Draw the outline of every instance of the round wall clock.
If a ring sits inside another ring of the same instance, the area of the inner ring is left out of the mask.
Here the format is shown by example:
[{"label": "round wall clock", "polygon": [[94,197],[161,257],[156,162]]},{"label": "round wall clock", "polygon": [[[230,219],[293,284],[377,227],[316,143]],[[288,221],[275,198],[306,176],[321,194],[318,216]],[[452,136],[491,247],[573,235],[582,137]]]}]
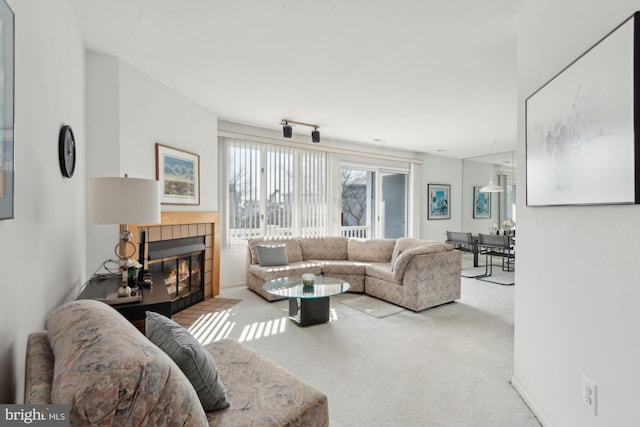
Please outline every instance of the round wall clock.
[{"label": "round wall clock", "polygon": [[74,135],[71,126],[65,125],[60,129],[59,140],[59,161],[61,172],[64,177],[71,178],[74,173],[76,161],[76,151]]}]

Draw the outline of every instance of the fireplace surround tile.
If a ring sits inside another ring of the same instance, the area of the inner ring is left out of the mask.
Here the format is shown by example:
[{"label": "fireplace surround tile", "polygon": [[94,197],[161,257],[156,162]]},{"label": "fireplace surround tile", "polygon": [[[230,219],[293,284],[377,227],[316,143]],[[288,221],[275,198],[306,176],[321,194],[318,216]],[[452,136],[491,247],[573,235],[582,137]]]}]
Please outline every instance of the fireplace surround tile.
[{"label": "fireplace surround tile", "polygon": [[148,241],[152,241],[150,242],[162,240],[161,228],[158,226],[153,226],[151,227],[146,227],[148,228],[147,237]]},{"label": "fireplace surround tile", "polygon": [[[220,252],[219,243],[219,222],[220,214],[216,212],[162,212],[162,225],[132,224],[127,225],[134,235],[132,242],[137,245],[140,231],[146,231],[147,243],[171,239],[202,236],[205,238],[204,293],[205,299],[219,295],[219,271],[220,265],[219,256]],[[148,244],[145,248],[148,254]]]},{"label": "fireplace surround tile", "polygon": [[162,239],[160,240],[170,240],[174,238],[173,235],[173,226],[161,226],[161,233]]}]

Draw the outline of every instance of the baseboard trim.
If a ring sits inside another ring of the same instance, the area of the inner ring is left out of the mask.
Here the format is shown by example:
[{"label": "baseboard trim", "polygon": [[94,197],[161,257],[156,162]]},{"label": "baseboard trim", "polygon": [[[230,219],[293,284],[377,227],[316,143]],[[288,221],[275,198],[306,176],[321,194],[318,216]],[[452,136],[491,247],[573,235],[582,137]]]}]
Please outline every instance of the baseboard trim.
[{"label": "baseboard trim", "polygon": [[229,283],[221,284],[221,289],[225,289],[243,286],[245,286],[245,282],[231,282],[233,283]]},{"label": "baseboard trim", "polygon": [[542,426],[547,427],[553,427],[553,424],[548,420],[539,407],[528,393],[524,387],[520,384],[516,378],[512,376],[511,383],[514,388],[521,397],[525,403],[533,413],[541,424]]}]

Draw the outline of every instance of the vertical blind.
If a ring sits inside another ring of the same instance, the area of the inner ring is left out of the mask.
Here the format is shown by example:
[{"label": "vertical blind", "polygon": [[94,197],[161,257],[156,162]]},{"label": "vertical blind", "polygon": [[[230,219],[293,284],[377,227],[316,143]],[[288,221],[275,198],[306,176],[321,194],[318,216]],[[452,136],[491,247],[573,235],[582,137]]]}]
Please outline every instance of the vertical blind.
[{"label": "vertical blind", "polygon": [[301,192],[301,235],[306,236],[318,236],[327,234],[328,195],[327,186],[327,153],[308,151],[304,150],[300,155],[300,174],[301,180],[300,184]]},{"label": "vertical blind", "polygon": [[226,160],[227,178],[227,243],[238,243],[255,236],[310,236],[327,234],[327,153],[284,146],[220,137],[219,142],[226,150]]}]

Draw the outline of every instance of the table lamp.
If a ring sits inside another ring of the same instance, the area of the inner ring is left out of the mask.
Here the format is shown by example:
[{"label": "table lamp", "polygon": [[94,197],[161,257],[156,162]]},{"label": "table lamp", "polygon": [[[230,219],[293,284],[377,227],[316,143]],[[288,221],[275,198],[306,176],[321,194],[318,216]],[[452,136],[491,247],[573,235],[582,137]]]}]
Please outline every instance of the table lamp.
[{"label": "table lamp", "polygon": [[[129,259],[135,255],[136,247],[130,240],[131,233],[128,229],[127,224],[156,224],[161,222],[160,184],[157,180],[130,178],[125,175],[125,177],[104,177],[90,178],[88,185],[88,211],[90,224],[124,224],[124,230],[120,234],[120,240],[116,245],[114,250],[119,260]],[[129,244],[133,249],[132,254],[127,254]]]}]

